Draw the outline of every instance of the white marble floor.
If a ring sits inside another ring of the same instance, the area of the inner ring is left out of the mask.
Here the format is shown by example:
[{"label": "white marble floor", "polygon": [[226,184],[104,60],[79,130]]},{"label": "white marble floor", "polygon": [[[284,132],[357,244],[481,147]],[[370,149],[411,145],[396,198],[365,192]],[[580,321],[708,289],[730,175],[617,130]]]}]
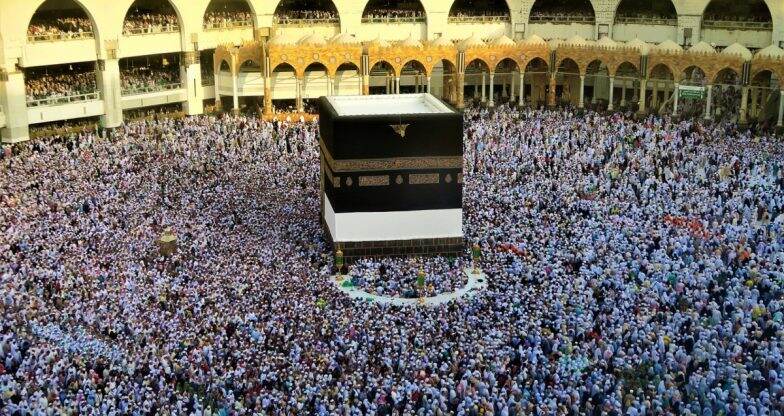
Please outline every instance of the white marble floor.
[{"label": "white marble floor", "polygon": [[468,277],[468,281],[465,286],[455,291],[440,294],[436,296],[423,298],[406,298],[375,295],[353,286],[343,287],[342,282],[349,277],[344,275],[342,279],[332,278],[333,281],[337,288],[345,293],[353,299],[362,299],[376,303],[388,304],[398,306],[437,306],[460,298],[471,297],[487,289],[489,281],[486,275],[482,272],[475,274],[472,269],[463,269]]}]

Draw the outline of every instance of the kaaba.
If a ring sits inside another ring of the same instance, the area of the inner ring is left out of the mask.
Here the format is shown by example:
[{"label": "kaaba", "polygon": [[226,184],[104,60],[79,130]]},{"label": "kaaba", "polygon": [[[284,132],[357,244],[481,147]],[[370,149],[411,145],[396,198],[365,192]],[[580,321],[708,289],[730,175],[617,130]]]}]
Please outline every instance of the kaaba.
[{"label": "kaaba", "polygon": [[339,96],[321,97],[319,101],[321,172],[321,208],[323,224],[334,248],[342,250],[345,259],[349,262],[361,257],[434,255],[438,254],[457,255],[463,251],[462,207],[463,165],[463,117],[456,110],[430,94],[406,94],[402,95]]}]

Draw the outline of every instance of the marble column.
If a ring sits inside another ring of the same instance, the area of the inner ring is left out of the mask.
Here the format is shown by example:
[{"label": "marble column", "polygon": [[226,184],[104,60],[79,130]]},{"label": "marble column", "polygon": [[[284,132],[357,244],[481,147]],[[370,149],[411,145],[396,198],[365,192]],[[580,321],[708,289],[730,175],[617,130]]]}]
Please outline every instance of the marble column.
[{"label": "marble column", "polygon": [[4,111],[6,118],[6,125],[2,130],[2,143],[15,143],[29,140],[29,124],[26,97],[26,87],[23,73],[14,67],[13,72],[7,72],[8,79],[4,82],[0,82],[0,87],[2,90],[2,99],[4,106]]},{"label": "marble column", "polygon": [[490,72],[489,77],[489,87],[488,102],[488,106],[490,107],[494,107],[494,91],[493,93],[494,85],[494,72]]},{"label": "marble column", "polygon": [[524,97],[525,89],[525,85],[524,78],[525,80],[525,75],[524,71],[520,71],[519,76],[519,89],[518,102],[522,105],[526,104],[525,103],[525,95]]},{"label": "marble column", "polygon": [[551,73],[549,82],[548,103],[548,107],[556,107],[556,92],[557,80],[556,78],[557,74],[555,71]]},{"label": "marble column", "polygon": [[510,104],[515,102],[515,77],[513,72],[510,72],[509,78],[510,76],[509,96],[509,100]]},{"label": "marble column", "polygon": [[608,110],[612,111],[614,108],[613,99],[614,101],[614,77],[609,77],[609,91],[608,106]]},{"label": "marble column", "polygon": [[741,104],[739,115],[739,124],[746,124],[748,119],[748,113],[747,115],[748,107],[748,95],[749,86],[743,86],[742,89]]},{"label": "marble column", "polygon": [[239,108],[238,82],[238,75],[232,70],[232,111],[234,114],[238,114],[240,109]]},{"label": "marble column", "polygon": [[640,79],[640,85],[639,102],[638,107],[639,105],[638,112],[641,114],[646,112],[646,107],[647,79],[642,78],[644,79]]},{"label": "marble column", "polygon": [[484,72],[482,72],[482,77],[481,94],[482,92],[481,102],[484,103],[486,102],[486,73]]},{"label": "marble column", "polygon": [[625,107],[626,105],[626,80],[622,80],[621,87],[621,101],[620,103],[621,107]]},{"label": "marble column", "polygon": [[709,120],[707,119],[711,119],[712,105],[712,85],[707,85],[706,88],[707,92],[705,108],[704,113],[704,119]]},{"label": "marble column", "polygon": [[658,80],[653,80],[652,83],[652,97],[651,104],[653,108],[653,111],[657,111],[658,97]]},{"label": "marble column", "polygon": [[[104,127],[111,128],[117,127],[121,125],[123,121],[121,98],[122,93],[120,76],[119,63],[118,59],[109,59],[98,62],[97,80],[101,91],[102,98],[104,102],[104,115],[100,116]],[[198,87],[201,87],[199,80]]]}]

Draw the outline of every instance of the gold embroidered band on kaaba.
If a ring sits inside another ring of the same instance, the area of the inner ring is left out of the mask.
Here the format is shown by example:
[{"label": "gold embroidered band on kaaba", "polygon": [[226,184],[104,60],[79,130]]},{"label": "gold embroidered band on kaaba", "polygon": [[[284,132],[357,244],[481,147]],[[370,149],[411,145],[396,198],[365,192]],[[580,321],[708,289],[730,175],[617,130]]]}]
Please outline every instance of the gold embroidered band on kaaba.
[{"label": "gold embroidered band on kaaba", "polygon": [[375,171],[398,170],[422,170],[445,169],[462,169],[463,165],[463,160],[462,156],[444,156],[410,157],[368,159],[335,160],[330,153],[321,139],[320,141],[320,147],[323,157],[330,169],[334,173],[362,172]]}]

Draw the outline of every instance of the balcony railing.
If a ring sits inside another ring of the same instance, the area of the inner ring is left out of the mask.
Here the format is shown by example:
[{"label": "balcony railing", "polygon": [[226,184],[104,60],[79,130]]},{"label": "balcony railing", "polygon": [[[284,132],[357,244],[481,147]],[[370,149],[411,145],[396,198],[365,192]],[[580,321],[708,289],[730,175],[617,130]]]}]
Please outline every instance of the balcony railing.
[{"label": "balcony railing", "polygon": [[101,93],[98,91],[89,93],[66,96],[52,97],[40,99],[27,99],[27,107],[37,107],[52,106],[68,104],[79,102],[94,101],[101,99]]},{"label": "balcony railing", "polygon": [[705,28],[732,30],[772,30],[773,27],[772,22],[739,21],[716,20],[704,20],[702,26]]},{"label": "balcony railing", "polygon": [[617,16],[615,24],[629,24],[652,25],[664,25],[677,26],[677,18],[668,18],[650,17],[628,16]]},{"label": "balcony railing", "polygon": [[127,36],[134,36],[152,34],[175,33],[180,31],[179,25],[173,24],[175,25],[154,25],[145,27],[135,28],[125,28],[122,33]]},{"label": "balcony railing", "polygon": [[167,84],[145,85],[141,86],[125,87],[122,90],[122,95],[125,96],[135,95],[158,92],[165,91],[169,91],[178,89],[182,88],[182,83],[171,83]]},{"label": "balcony railing", "polygon": [[475,16],[448,16],[448,23],[489,23],[510,22],[510,15],[477,15]]},{"label": "balcony railing", "polygon": [[339,17],[323,18],[294,18],[280,17],[274,16],[273,21],[276,25],[283,26],[301,26],[324,25],[336,25],[340,23]]},{"label": "balcony railing", "polygon": [[426,23],[426,16],[397,17],[388,17],[374,16],[372,17],[363,17],[361,21],[363,23],[388,23],[386,24],[395,23]]},{"label": "balcony railing", "polygon": [[542,23],[565,24],[579,23],[582,24],[595,24],[595,17],[591,16],[575,15],[531,15],[529,18],[529,23]]},{"label": "balcony railing", "polygon": [[215,84],[215,79],[214,75],[210,74],[209,76],[202,74],[201,84],[203,87],[214,86]]},{"label": "balcony railing", "polygon": [[28,42],[32,43],[41,42],[47,42],[64,41],[86,39],[94,39],[94,34],[90,31],[85,32],[64,32],[60,33],[28,35]]},{"label": "balcony railing", "polygon": [[253,24],[252,20],[238,20],[234,21],[208,22],[204,22],[203,28],[206,30],[228,30],[244,28],[252,28]]}]

